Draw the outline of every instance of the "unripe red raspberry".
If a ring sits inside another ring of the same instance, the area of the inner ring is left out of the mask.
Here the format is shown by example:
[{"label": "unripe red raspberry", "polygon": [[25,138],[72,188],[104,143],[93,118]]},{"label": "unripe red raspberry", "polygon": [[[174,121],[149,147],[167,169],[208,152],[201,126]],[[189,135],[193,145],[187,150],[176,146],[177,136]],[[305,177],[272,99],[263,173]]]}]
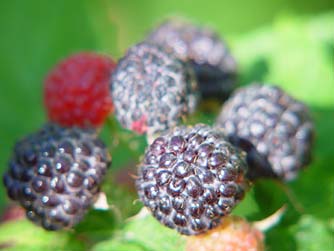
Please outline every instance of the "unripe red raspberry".
[{"label": "unripe red raspberry", "polygon": [[201,235],[193,236],[187,238],[186,247],[186,251],[265,251],[264,242],[264,236],[262,232],[257,229],[244,219],[234,216],[228,216],[230,217],[225,217],[221,224],[215,228]]},{"label": "unripe red raspberry", "polygon": [[69,56],[56,65],[48,74],[45,79],[44,94],[44,101],[49,119],[54,122],[64,126],[97,127],[101,126],[108,115],[113,109],[112,101],[109,92],[109,82],[111,74],[115,66],[114,60],[104,55],[101,55],[90,52],[83,52]]}]

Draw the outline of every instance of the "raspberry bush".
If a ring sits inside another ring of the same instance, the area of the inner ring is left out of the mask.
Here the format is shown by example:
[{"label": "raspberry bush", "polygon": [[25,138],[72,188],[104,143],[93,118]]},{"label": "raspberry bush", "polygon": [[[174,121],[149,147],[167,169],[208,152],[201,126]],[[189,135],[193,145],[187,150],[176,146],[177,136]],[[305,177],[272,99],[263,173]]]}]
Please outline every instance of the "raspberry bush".
[{"label": "raspberry bush", "polygon": [[[238,63],[239,79],[237,85],[245,85],[255,80],[261,82],[277,84],[285,91],[308,105],[315,124],[316,138],[313,163],[299,172],[297,179],[285,184],[272,180],[262,180],[254,181],[250,189],[232,211],[232,215],[242,216],[250,222],[258,221],[269,216],[283,205],[287,205],[286,212],[276,226],[264,232],[266,250],[334,250],[333,236],[334,232],[333,219],[334,204],[332,183],[334,176],[333,170],[329,167],[333,162],[332,151],[334,142],[331,138],[333,109],[332,82],[328,77],[333,69],[333,13],[314,18],[306,19],[283,18],[276,20],[274,25],[240,35],[232,36],[223,34],[231,48],[231,52]],[[100,132],[113,157],[113,164],[106,174],[101,190],[107,194],[107,206],[100,197],[96,207],[89,210],[81,222],[74,226],[72,230],[51,232],[33,224],[19,214],[16,220],[12,218],[0,224],[0,247],[6,250],[92,250],[96,251],[111,250],[153,250],[182,251],[186,250],[187,237],[181,235],[173,229],[167,228],[154,218],[138,199],[135,182],[138,178],[137,165],[143,160],[142,156],[147,146],[145,136],[136,135],[122,128],[112,115]],[[66,36],[60,34],[56,26],[47,27],[54,36],[43,42],[48,45],[48,50],[44,50],[39,40],[41,35],[38,30],[28,29],[19,33],[25,38],[13,45],[16,53],[11,50],[9,62],[15,62],[15,72],[9,68],[11,64],[5,64],[0,71],[17,77],[5,78],[5,83],[18,83],[11,86],[6,84],[0,93],[3,115],[3,148],[5,152],[0,155],[3,174],[7,168],[7,161],[15,141],[40,127],[46,120],[41,103],[42,77],[60,58],[64,58],[72,52],[87,48],[93,51],[107,51],[119,57],[123,57],[125,49],[145,36],[143,30],[130,26],[118,30],[117,36],[110,32],[122,22],[117,19],[92,10],[91,23],[85,24],[80,15],[85,12],[81,5],[69,3],[72,7],[70,11],[63,9],[62,15],[66,21]],[[221,107],[211,100],[202,101],[197,111],[182,123],[189,124],[205,123],[213,125]],[[43,16],[53,19],[51,8],[50,11],[36,15],[32,18]],[[21,166],[9,176],[22,178]],[[10,203],[4,199],[5,189],[3,185],[0,189],[1,201]],[[42,58],[46,51],[53,51],[49,59]],[[222,224],[212,229],[221,229],[228,221],[222,219]],[[21,53],[21,49],[29,46],[31,50]],[[145,18],[137,23],[145,26]],[[151,196],[154,191],[150,190],[145,196]],[[30,40],[29,33],[34,35],[35,40]],[[10,53],[4,50],[4,59]],[[28,204],[20,194],[22,203]],[[151,28],[146,24],[145,28],[148,32]],[[262,240],[261,234],[256,234],[258,239]],[[7,208],[15,208],[12,203]],[[25,22],[31,22],[26,17]],[[116,47],[116,37],[119,42]],[[53,208],[44,210],[50,212]]]}]

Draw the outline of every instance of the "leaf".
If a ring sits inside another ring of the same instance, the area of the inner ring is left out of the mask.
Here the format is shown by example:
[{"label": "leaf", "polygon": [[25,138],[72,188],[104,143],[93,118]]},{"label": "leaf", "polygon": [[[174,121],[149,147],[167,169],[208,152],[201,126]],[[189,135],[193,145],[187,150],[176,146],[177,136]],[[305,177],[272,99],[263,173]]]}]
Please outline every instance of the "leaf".
[{"label": "leaf", "polygon": [[[331,135],[334,127],[334,100],[333,96],[334,12],[310,18],[285,16],[275,19],[275,24],[235,36],[233,40],[228,41],[231,46],[240,66],[240,83],[244,85],[256,80],[276,83],[293,95],[310,105],[316,123],[317,137],[313,164],[301,173],[299,178],[286,186],[304,208],[304,213],[297,212],[289,201],[287,195],[276,183],[269,181],[262,181],[256,184],[240,205],[234,210],[234,214],[245,216],[252,220],[262,219],[275,211],[284,203],[288,203],[288,209],[279,225],[267,232],[267,244],[268,250],[280,251],[285,250],[332,250],[334,200],[333,200],[334,188],[333,184],[334,176],[332,148],[334,150],[334,140]],[[61,58],[78,50],[87,50],[110,51],[118,56],[131,44],[144,36],[144,31],[170,9],[167,2],[160,8],[162,2],[134,3],[129,1],[109,4],[108,1],[85,2],[75,1],[58,1],[41,3],[36,1],[2,1],[0,18],[1,34],[5,34],[1,41],[0,73],[3,83],[0,94],[0,109],[3,119],[0,123],[2,129],[0,162],[2,171],[6,167],[6,163],[15,140],[27,133],[38,128],[45,120],[42,102],[42,82],[47,70]],[[117,172],[130,163],[136,163],[142,154],[146,143],[144,138],[135,136],[117,126],[110,128],[106,126],[102,136],[109,143],[113,158],[113,165],[109,172],[103,188],[114,211],[101,211],[91,210],[82,223],[72,231],[48,232],[26,221],[12,222],[0,225],[0,248],[7,250],[61,250],[93,250],[97,251],[110,250],[159,251],[184,250],[184,237],[163,226],[151,216],[133,218],[125,222],[124,218],[134,214],[138,209],[138,204],[132,205],[136,197],[135,192],[116,183]],[[210,103],[195,114],[187,123],[212,123],[219,108],[216,104]],[[174,0],[172,4],[198,18],[196,9],[186,10],[187,4]],[[216,23],[218,30],[236,30],[228,23]],[[209,12],[203,12],[202,20],[212,20]],[[0,187],[0,207],[4,200],[3,187]],[[221,1],[217,1],[210,6],[213,11]],[[119,144],[113,145],[113,139],[118,140]],[[138,19],[138,11],[144,19]]]},{"label": "leaf", "polygon": [[11,222],[1,225],[0,230],[0,246],[3,250],[14,251],[60,251],[71,250],[76,251],[85,250],[85,244],[74,236],[73,234],[64,231],[56,232],[49,232],[38,227],[26,220],[18,220],[20,221]]},{"label": "leaf", "polygon": [[[334,13],[314,19],[309,19],[287,16],[279,18],[272,27],[263,28],[256,31],[236,37],[233,50],[240,64],[241,84],[247,84],[252,81],[257,80],[276,83],[292,95],[311,105],[311,110],[314,116],[318,137],[318,141],[315,147],[314,160],[307,170],[301,172],[298,179],[285,185],[270,181],[263,181],[257,182],[241,203],[234,209],[233,214],[244,216],[251,220],[260,220],[270,215],[283,205],[288,204],[287,211],[279,224],[268,232],[266,244],[268,250],[303,250],[307,245],[301,237],[307,233],[311,239],[312,228],[311,224],[305,224],[305,214],[310,216],[317,229],[315,242],[320,238],[320,230],[326,228],[324,223],[334,210],[333,196],[334,188],[334,170],[325,167],[330,163],[334,163],[332,152],[334,139],[331,132],[334,125],[334,120],[327,120],[334,115],[333,110],[334,100],[332,96],[333,81],[329,77],[334,69],[332,57],[327,53],[334,51],[332,44],[334,20]],[[100,243],[106,250],[111,249],[120,243],[126,245],[130,244],[145,250],[185,250],[174,243],[182,242],[183,238],[160,224],[149,215],[142,219],[133,218],[113,239]],[[215,119],[215,114],[218,110],[215,104],[210,104],[215,112],[208,113],[203,109],[186,123],[206,122],[211,124]],[[328,250],[327,237],[323,240],[319,240],[318,250]],[[312,69],[304,62],[312,62]],[[305,227],[305,232],[300,231]],[[317,183],[321,180],[321,186]],[[322,204],[326,203],[326,209]],[[326,232],[325,236],[331,233]]]},{"label": "leaf", "polygon": [[310,104],[318,106],[325,106],[334,105],[333,64],[334,28],[334,16],[332,12],[317,19],[309,19],[286,17],[279,18],[272,27],[265,28],[240,37],[236,37],[233,51],[237,58],[240,65],[241,78],[242,84],[248,84],[253,81],[263,81],[276,84],[281,86],[289,93],[300,99],[305,101]]},{"label": "leaf", "polygon": [[329,228],[329,222],[324,222],[317,219],[312,216],[308,215],[304,215],[300,220],[297,225],[290,229],[291,233],[295,235],[296,241],[297,251],[318,251],[320,250],[325,251],[329,251],[334,250],[334,230]]},{"label": "leaf", "polygon": [[168,228],[164,226],[154,218],[150,214],[143,217],[135,218],[127,224],[127,225],[124,229],[124,235],[127,240],[134,240],[141,243],[150,250],[155,251],[163,250],[166,251],[170,251],[183,250],[184,240],[179,233],[174,230]]},{"label": "leaf", "polygon": [[108,241],[102,242],[98,244],[94,247],[93,251],[108,251],[112,250],[119,251],[147,251],[147,249],[142,247],[138,244],[129,242],[125,242],[121,240],[110,240],[112,241]]},{"label": "leaf", "polygon": [[86,243],[93,243],[107,239],[111,237],[113,233],[116,228],[120,223],[118,218],[114,211],[110,210],[97,210],[92,209],[88,213],[84,218],[74,229],[74,234],[85,240]]},{"label": "leaf", "polygon": [[248,218],[252,218],[258,216],[261,212],[260,207],[256,201],[255,192],[254,188],[247,192],[245,197],[236,207],[233,211],[232,213],[235,215],[236,215]]},{"label": "leaf", "polygon": [[329,118],[334,117],[334,107],[332,108],[313,108],[312,110],[314,115],[316,130],[316,142],[313,157],[313,161],[307,169],[301,172],[300,178],[291,183],[290,186],[305,208],[305,213],[312,214],[325,219],[333,215],[334,209],[334,202],[333,198],[334,190],[334,169],[329,167],[334,161],[334,157],[331,149],[334,149],[334,141],[331,135],[334,127],[334,120]]},{"label": "leaf", "polygon": [[[184,238],[174,230],[168,228],[164,226],[160,223],[145,210],[140,213],[134,217],[130,219],[122,230],[117,234],[115,238],[97,245],[94,251],[110,250],[114,250],[113,248],[121,244],[126,246],[127,245],[134,245],[138,250],[149,251],[178,251],[184,250],[185,243]],[[145,212],[145,215],[142,213]]]},{"label": "leaf", "polygon": [[[57,61],[71,53],[78,51],[96,49],[95,39],[92,35],[92,29],[87,21],[87,14],[80,1],[15,1],[8,2],[1,1],[0,8],[3,13],[0,17],[0,32],[4,35],[0,42],[0,73],[1,79],[0,106],[1,118],[0,122],[1,134],[1,143],[0,166],[2,173],[5,168],[13,146],[15,142],[26,134],[38,129],[45,121],[42,95],[43,91],[42,85],[43,79],[47,72]],[[4,186],[0,186],[0,208],[5,201]]]}]

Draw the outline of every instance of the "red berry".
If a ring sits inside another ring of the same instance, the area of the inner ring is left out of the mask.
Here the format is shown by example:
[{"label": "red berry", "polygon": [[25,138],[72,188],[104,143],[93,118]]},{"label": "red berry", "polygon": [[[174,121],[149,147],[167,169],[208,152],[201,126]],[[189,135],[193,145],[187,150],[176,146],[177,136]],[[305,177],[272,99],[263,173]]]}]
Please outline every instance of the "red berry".
[{"label": "red berry", "polygon": [[236,216],[226,216],[220,225],[213,229],[201,235],[193,236],[187,238],[186,247],[186,251],[265,251],[264,238],[264,234],[250,223],[243,219]]},{"label": "red berry", "polygon": [[112,72],[116,65],[112,59],[106,56],[88,52],[83,52],[69,56],[55,66],[49,73],[45,79],[44,100],[49,119],[63,126],[78,126],[82,127],[97,126],[101,126],[108,115],[113,110],[113,106],[109,91],[109,80]]},{"label": "red berry", "polygon": [[18,220],[23,219],[25,216],[25,212],[23,208],[17,205],[11,204],[4,209],[4,210],[1,216],[0,217],[0,221],[1,223],[6,222]]}]

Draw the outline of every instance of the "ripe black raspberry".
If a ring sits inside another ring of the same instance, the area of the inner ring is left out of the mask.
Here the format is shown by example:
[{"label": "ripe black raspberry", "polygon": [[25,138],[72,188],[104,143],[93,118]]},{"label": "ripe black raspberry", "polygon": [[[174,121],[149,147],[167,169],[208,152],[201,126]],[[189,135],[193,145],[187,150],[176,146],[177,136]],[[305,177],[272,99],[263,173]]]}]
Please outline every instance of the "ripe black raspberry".
[{"label": "ripe black raspberry", "polygon": [[226,98],[232,90],[236,82],[237,70],[236,63],[225,43],[216,32],[207,27],[199,26],[184,20],[176,19],[169,19],[163,23],[158,27],[149,35],[148,40],[156,43],[174,52],[178,58],[190,62],[194,69],[199,83],[199,88],[203,97],[211,97]]},{"label": "ripe black raspberry", "polygon": [[275,174],[284,180],[290,180],[295,178],[299,170],[310,163],[311,150],[313,139],[314,129],[313,124],[308,111],[305,105],[291,97],[278,87],[265,85],[254,84],[248,87],[239,89],[226,103],[223,107],[217,121],[217,125],[223,127],[234,139],[237,137],[254,145],[263,158],[263,161],[269,163]]},{"label": "ripe black raspberry", "polygon": [[248,186],[248,182],[244,177],[247,167],[242,153],[225,140],[223,132],[204,125],[197,125],[193,127],[177,127],[156,138],[146,151],[144,159],[139,166],[138,178],[136,182],[138,193],[141,200],[152,212],[155,217],[163,224],[178,231],[182,234],[189,235],[199,234],[216,226],[220,221],[221,217],[230,213],[233,208],[244,196],[245,191]]},{"label": "ripe black raspberry", "polygon": [[191,69],[186,64],[175,58],[173,54],[167,52],[158,46],[148,43],[141,43],[129,49],[126,55],[119,62],[112,76],[111,87],[111,91],[114,104],[116,117],[125,128],[133,130],[140,134],[144,133],[153,134],[177,125],[181,118],[194,110],[197,102],[196,85]]},{"label": "ripe black raspberry", "polygon": [[99,191],[99,187],[107,168],[112,161],[107,150],[103,143],[98,139],[96,133],[92,130],[86,130],[75,128],[63,128],[54,124],[46,124],[43,128],[18,142],[15,146],[13,155],[9,163],[9,168],[4,177],[4,183],[9,197],[18,202],[25,208],[27,216],[30,220],[48,230],[55,230],[63,228],[70,228],[81,220],[88,209],[95,200]]}]

